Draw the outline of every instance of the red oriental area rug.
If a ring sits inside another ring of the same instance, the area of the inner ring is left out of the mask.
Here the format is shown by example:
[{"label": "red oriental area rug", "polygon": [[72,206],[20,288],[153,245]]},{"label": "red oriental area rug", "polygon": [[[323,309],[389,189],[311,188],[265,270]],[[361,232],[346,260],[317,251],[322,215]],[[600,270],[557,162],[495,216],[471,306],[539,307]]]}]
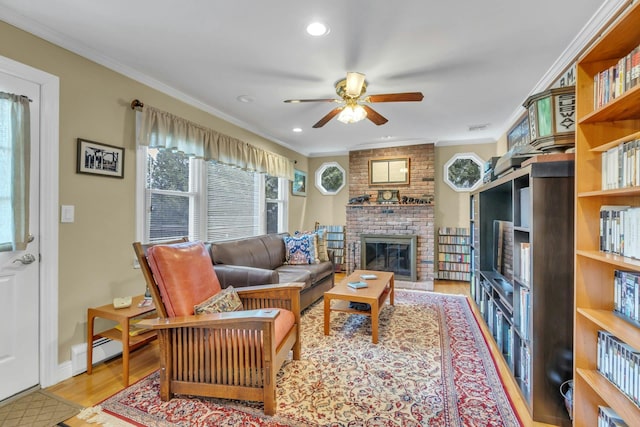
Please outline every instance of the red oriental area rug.
[{"label": "red oriental area rug", "polygon": [[115,426],[119,422],[147,426],[297,426],[389,426],[407,427],[414,426],[480,426],[492,427],[521,425],[504,390],[491,355],[466,298],[429,292],[397,290],[395,306],[386,305],[381,312],[379,345],[371,344],[371,322],[367,316],[332,313],[330,336],[323,336],[323,304],[313,305],[302,317],[302,360],[286,362],[278,377],[277,412],[273,417],[264,416],[261,403],[180,396],[164,403],[158,397],[158,374],[154,373],[104,401],[100,406],[85,410],[84,419],[95,415],[95,422],[106,414],[118,417],[117,421],[112,418],[110,424]]}]

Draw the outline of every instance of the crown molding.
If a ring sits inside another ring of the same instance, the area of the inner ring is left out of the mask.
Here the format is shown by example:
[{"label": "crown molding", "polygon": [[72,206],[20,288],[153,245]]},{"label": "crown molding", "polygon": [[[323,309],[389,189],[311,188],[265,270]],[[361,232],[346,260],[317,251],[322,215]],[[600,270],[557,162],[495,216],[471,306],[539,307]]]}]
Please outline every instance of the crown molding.
[{"label": "crown molding", "polygon": [[[552,86],[557,79],[574,64],[582,53],[591,46],[597,37],[599,37],[622,12],[633,3],[633,0],[606,0],[581,30],[559,57],[552,65],[525,98],[525,99],[532,95],[545,90]],[[524,107],[519,106],[510,116],[503,125],[503,130],[499,135],[495,135],[496,140],[506,133],[525,112]]]}]

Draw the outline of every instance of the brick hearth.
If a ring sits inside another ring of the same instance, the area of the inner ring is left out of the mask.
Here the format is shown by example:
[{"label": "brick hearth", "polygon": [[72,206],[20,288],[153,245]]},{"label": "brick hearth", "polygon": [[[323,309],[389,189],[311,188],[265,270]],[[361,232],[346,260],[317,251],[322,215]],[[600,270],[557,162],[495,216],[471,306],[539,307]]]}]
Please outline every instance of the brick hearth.
[{"label": "brick hearth", "polygon": [[389,205],[372,203],[358,205],[347,205],[346,210],[346,237],[348,253],[347,258],[351,270],[360,268],[360,234],[401,235],[413,234],[418,236],[417,243],[417,281],[425,286],[413,286],[423,289],[432,289],[434,276],[434,206],[430,205],[393,204]]}]

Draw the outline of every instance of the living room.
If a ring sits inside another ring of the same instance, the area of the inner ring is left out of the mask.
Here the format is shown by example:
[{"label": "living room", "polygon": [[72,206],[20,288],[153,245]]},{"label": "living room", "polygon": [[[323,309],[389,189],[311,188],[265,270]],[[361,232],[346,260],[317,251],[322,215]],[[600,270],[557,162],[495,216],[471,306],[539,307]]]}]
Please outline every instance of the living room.
[{"label": "living room", "polygon": [[[326,196],[315,185],[315,172],[328,162],[337,162],[346,172],[346,180],[350,185],[354,178],[350,165],[351,158],[363,149],[337,154],[307,155],[243,128],[211,112],[205,105],[173,88],[132,75],[128,76],[64,48],[49,40],[3,21],[0,25],[0,56],[59,78],[59,101],[56,116],[51,116],[45,99],[42,119],[57,122],[43,138],[41,173],[45,176],[42,192],[54,199],[41,204],[43,215],[49,218],[41,221],[41,234],[57,230],[41,242],[45,291],[40,295],[44,303],[43,322],[41,345],[45,368],[41,368],[40,383],[47,386],[72,376],[71,355],[73,346],[86,342],[87,308],[108,303],[116,297],[144,293],[145,285],[139,270],[135,268],[131,244],[137,238],[140,218],[136,218],[137,200],[136,112],[130,108],[131,100],[138,99],[145,103],[288,159],[295,163],[295,169],[307,173],[306,196],[288,195],[288,213],[285,231],[312,230],[316,224],[346,224],[349,199],[363,192],[346,188],[334,195]],[[415,175],[415,180],[433,179],[433,230],[443,227],[469,227],[469,192],[454,191],[444,180],[445,164],[457,154],[474,153],[485,162],[508,151],[507,132],[511,123],[498,138],[489,142],[450,144],[436,143],[433,147],[433,159],[428,174]],[[124,160],[123,179],[113,179],[77,173],[77,138],[82,138],[122,148]],[[418,143],[398,147],[394,155],[407,158],[412,145],[431,143],[423,140]],[[73,208],[70,221],[59,221],[61,206]],[[388,157],[383,148],[370,148],[369,158]],[[566,69],[561,67],[548,81],[551,85]],[[371,195],[377,193],[377,187],[372,187]],[[56,148],[46,145],[57,141]],[[299,96],[294,92],[284,96]]]}]

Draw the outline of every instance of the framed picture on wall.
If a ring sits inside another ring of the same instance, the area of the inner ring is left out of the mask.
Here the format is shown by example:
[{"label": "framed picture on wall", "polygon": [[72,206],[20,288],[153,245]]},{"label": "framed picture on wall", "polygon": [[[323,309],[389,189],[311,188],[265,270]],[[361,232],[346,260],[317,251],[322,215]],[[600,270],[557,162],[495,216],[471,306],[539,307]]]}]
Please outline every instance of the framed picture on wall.
[{"label": "framed picture on wall", "polygon": [[77,173],[97,175],[109,177],[120,178],[124,178],[124,150],[123,148],[87,140],[82,138],[77,138]]},{"label": "framed picture on wall", "polygon": [[294,179],[292,182],[292,194],[299,196],[306,196],[307,177],[307,173],[299,170],[294,170]]},{"label": "framed picture on wall", "polygon": [[398,185],[409,184],[409,158],[387,158],[383,159],[373,159],[369,161],[369,185],[381,185],[396,184]]}]

